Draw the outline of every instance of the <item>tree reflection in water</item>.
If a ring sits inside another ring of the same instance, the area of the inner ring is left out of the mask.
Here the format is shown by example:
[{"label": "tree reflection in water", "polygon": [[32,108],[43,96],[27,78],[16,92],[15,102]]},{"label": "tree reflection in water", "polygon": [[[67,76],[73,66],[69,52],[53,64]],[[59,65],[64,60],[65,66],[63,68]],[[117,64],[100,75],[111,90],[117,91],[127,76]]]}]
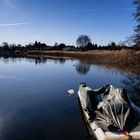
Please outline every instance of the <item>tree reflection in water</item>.
[{"label": "tree reflection in water", "polygon": [[36,58],[35,59],[35,64],[37,65],[38,64],[42,64],[46,63],[46,59],[44,58],[38,57]]},{"label": "tree reflection in water", "polygon": [[58,63],[63,65],[66,61],[65,59],[59,59],[47,58],[41,57],[38,57],[34,58],[29,58],[33,60],[33,63],[34,61],[36,65],[40,64],[44,64],[47,63],[47,60],[52,60],[57,64]]},{"label": "tree reflection in water", "polygon": [[79,74],[83,75],[87,74],[90,69],[90,66],[92,65],[88,64],[87,63],[85,60],[79,60],[77,64],[76,65],[76,70]]},{"label": "tree reflection in water", "polygon": [[131,99],[134,103],[136,105],[139,107],[140,107],[140,76],[139,75],[131,74],[129,75],[127,75],[125,79],[122,81],[125,86],[125,88],[127,88],[130,94]]}]

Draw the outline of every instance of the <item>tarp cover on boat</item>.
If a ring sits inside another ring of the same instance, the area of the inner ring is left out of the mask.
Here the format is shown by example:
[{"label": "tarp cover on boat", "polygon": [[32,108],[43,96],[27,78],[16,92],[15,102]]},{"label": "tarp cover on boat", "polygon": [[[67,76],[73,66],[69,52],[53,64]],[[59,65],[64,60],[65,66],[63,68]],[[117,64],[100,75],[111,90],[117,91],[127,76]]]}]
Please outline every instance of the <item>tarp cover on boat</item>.
[{"label": "tarp cover on boat", "polygon": [[85,111],[87,111],[90,117],[89,116],[89,121],[95,121],[96,124],[104,130],[124,130],[128,131],[134,127],[137,117],[137,115],[135,115],[133,108],[132,108],[127,96],[127,91],[124,89],[122,89],[116,88],[111,85],[107,85],[97,90],[93,90],[89,88],[84,85],[80,85],[82,86],[79,89],[80,94],[82,101],[82,107],[83,107]]}]

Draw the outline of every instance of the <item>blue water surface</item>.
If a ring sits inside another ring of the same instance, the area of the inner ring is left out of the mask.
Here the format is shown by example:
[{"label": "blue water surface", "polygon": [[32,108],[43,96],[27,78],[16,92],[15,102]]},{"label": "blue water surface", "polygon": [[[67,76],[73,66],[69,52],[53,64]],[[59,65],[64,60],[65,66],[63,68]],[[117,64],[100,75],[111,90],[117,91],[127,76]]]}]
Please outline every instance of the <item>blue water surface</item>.
[{"label": "blue water surface", "polygon": [[[44,59],[18,58],[6,58],[8,59],[1,58],[0,61],[0,139],[3,140],[69,140],[86,140],[86,136],[84,131],[84,127],[82,119],[80,112],[77,96],[78,87],[81,82],[86,82],[88,86],[94,88],[98,88],[102,86],[107,84],[111,84],[117,87],[125,87],[124,80],[127,80],[126,75],[119,72],[108,69],[101,66],[85,64],[78,60],[52,59]],[[67,96],[67,90],[71,88],[75,90],[74,96]]]}]

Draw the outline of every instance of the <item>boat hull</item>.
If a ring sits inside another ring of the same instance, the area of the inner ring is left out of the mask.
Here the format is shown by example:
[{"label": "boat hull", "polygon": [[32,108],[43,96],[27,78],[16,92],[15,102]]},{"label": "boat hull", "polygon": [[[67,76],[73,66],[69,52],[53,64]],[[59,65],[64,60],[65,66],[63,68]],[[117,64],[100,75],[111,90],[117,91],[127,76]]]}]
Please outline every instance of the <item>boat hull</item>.
[{"label": "boat hull", "polygon": [[[87,112],[86,110],[85,112],[85,110],[82,103],[82,98],[80,93],[80,89],[78,92],[78,100],[80,108],[81,114],[83,119],[85,130],[86,136],[91,140],[140,140],[140,131],[132,132],[131,132],[127,135],[125,135],[119,132],[111,131],[113,132],[109,131],[103,131],[103,129],[98,127],[94,121],[90,122],[89,120],[89,116]],[[90,89],[89,87],[88,89]]]}]

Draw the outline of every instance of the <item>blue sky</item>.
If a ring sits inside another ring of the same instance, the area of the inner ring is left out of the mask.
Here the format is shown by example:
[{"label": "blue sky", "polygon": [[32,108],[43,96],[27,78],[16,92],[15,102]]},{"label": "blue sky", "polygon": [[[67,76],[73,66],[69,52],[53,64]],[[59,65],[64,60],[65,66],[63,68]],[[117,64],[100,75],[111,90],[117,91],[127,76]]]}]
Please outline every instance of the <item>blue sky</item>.
[{"label": "blue sky", "polygon": [[20,43],[25,44],[36,41],[35,40],[47,43],[48,44],[53,45],[55,42],[68,44],[75,45],[76,38],[80,35],[83,34],[89,35],[93,43],[102,44],[107,44],[112,41],[118,42],[123,41],[127,38],[126,37],[131,35],[136,24],[132,15],[136,7],[133,4],[133,0],[0,0],[0,43],[4,41],[11,43]]}]

